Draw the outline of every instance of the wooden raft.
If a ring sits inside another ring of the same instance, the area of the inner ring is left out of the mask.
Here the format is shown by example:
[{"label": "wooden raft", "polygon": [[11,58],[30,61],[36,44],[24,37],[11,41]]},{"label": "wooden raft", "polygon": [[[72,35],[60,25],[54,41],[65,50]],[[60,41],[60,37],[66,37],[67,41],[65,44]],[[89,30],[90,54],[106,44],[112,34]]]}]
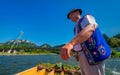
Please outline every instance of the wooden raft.
[{"label": "wooden raft", "polygon": [[66,71],[60,70],[56,69],[58,70],[54,69],[47,69],[41,68],[39,66],[35,67],[34,67],[24,71],[20,72],[14,75],[81,75],[78,71],[78,74],[76,71],[76,73],[73,71]]}]

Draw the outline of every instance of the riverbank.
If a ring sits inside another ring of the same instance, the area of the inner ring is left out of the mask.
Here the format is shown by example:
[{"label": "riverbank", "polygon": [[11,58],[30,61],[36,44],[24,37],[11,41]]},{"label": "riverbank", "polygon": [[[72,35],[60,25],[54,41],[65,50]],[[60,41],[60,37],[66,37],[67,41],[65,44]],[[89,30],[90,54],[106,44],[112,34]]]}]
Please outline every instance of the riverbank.
[{"label": "riverbank", "polygon": [[[18,52],[20,53],[10,53],[4,52],[0,52],[0,56],[10,56],[23,55],[28,55],[26,56],[31,55],[59,55],[55,53],[50,52],[52,53],[32,53],[26,52],[22,53]],[[111,58],[120,58],[120,52],[112,51]],[[73,56],[75,54],[73,51]]]},{"label": "riverbank", "polygon": [[22,55],[58,55],[54,53],[11,53],[3,52],[5,53],[1,52],[0,51],[0,56],[9,56]]}]

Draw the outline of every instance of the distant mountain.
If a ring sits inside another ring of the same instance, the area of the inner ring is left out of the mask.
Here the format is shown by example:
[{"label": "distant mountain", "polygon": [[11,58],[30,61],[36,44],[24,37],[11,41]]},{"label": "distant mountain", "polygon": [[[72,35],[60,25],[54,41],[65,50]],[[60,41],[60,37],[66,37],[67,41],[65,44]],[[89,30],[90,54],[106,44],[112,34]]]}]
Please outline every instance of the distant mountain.
[{"label": "distant mountain", "polygon": [[13,44],[15,44],[13,48],[19,48],[17,49],[21,48],[25,49],[34,48],[42,48],[50,50],[49,49],[51,50],[54,49],[59,49],[63,46],[65,45],[65,44],[53,46],[53,48],[51,45],[47,44],[42,44],[41,46],[35,45],[37,44],[30,42],[32,41],[26,40],[11,40],[5,43],[0,43],[0,45],[4,45],[5,48],[6,46],[8,50]]},{"label": "distant mountain", "polygon": [[57,45],[52,48],[59,49],[66,44],[61,44],[63,45]]},{"label": "distant mountain", "polygon": [[0,43],[0,45],[3,45],[3,43]]},{"label": "distant mountain", "polygon": [[49,48],[54,49],[59,49],[66,44],[58,45],[57,45],[53,47],[51,45],[47,44],[43,44],[40,46],[40,48],[44,48],[51,49]]},{"label": "distant mountain", "polygon": [[31,41],[27,40],[11,40],[5,43],[15,43],[13,42],[20,43],[31,43]]},{"label": "distant mountain", "polygon": [[120,39],[120,33],[116,34],[118,35],[112,36],[117,38]]},{"label": "distant mountain", "polygon": [[43,44],[39,47],[42,48],[53,48],[48,44]]},{"label": "distant mountain", "polygon": [[24,48],[22,47],[27,48],[37,48],[38,46],[34,43],[30,42],[32,41],[26,40],[11,40],[9,41],[5,43],[4,42],[4,46],[9,46],[7,45],[11,46],[14,45],[14,47],[19,48]]}]

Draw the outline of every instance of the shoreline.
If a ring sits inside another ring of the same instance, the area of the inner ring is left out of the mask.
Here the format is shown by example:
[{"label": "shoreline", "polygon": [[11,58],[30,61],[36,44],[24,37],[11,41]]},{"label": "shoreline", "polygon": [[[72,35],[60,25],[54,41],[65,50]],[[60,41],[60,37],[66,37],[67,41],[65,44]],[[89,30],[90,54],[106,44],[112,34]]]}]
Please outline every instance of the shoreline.
[{"label": "shoreline", "polygon": [[[0,56],[25,56],[38,55],[58,55],[60,54],[50,53],[6,53],[0,52]],[[120,58],[120,57],[116,57],[112,56],[109,58]]]},{"label": "shoreline", "polygon": [[27,56],[32,55],[59,55],[57,54],[52,53],[46,54],[48,53],[39,53],[41,54],[33,53],[32,54],[28,53],[19,54],[15,53],[16,54],[12,53],[0,53],[0,56],[18,56],[27,55],[25,56],[29,55]]}]

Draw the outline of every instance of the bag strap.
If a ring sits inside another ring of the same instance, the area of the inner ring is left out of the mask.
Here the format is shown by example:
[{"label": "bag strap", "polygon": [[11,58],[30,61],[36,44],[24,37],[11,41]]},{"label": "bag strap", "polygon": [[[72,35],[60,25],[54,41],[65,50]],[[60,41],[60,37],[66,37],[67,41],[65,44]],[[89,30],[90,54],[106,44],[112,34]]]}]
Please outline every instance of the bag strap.
[{"label": "bag strap", "polygon": [[[85,16],[83,16],[80,20],[79,18],[78,25],[78,30],[77,28],[78,32],[81,30],[82,30],[81,23]],[[76,27],[74,27],[74,35],[76,31]]]}]

